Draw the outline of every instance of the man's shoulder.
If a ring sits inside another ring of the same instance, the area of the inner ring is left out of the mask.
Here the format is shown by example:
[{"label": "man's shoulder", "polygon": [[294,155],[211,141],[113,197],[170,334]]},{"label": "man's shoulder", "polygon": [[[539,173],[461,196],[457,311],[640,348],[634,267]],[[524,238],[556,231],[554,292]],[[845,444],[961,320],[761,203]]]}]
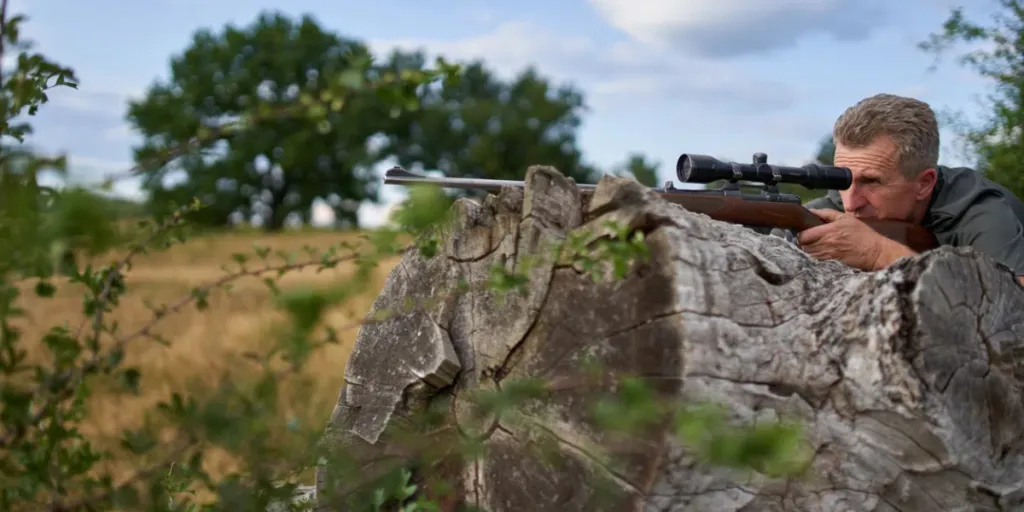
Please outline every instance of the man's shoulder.
[{"label": "man's shoulder", "polygon": [[1018,219],[1024,220],[1024,204],[1011,191],[999,184],[985,177],[982,173],[966,167],[949,167],[942,166],[938,168],[940,175],[940,185],[928,211],[936,222],[960,220],[973,210],[980,208],[994,208],[1003,210],[1010,209]]},{"label": "man's shoulder", "polygon": [[941,245],[971,246],[1010,267],[1017,276],[1024,276],[1024,204],[1008,189],[986,178],[980,173],[968,168],[940,168],[940,184],[926,218],[925,226],[933,232]]},{"label": "man's shoulder", "polygon": [[1016,199],[1015,195],[1003,186],[987,178],[983,173],[967,167],[953,167],[939,166],[938,169],[942,184],[941,192],[948,199],[955,199],[971,193],[984,192],[988,193],[995,192]]},{"label": "man's shoulder", "polygon": [[948,191],[955,192],[961,192],[967,189],[974,189],[979,188],[983,189],[1002,188],[1001,186],[985,177],[983,173],[968,167],[958,167],[938,166],[937,168],[943,188]]},{"label": "man's shoulder", "polygon": [[[943,245],[963,246],[970,245],[1002,260],[1020,273],[1024,273],[1024,250],[1017,250],[1021,246],[1020,237],[1024,227],[1024,204],[1008,189],[984,177],[981,173],[965,167],[939,167],[940,182],[923,223]],[[1009,250],[1013,255],[1003,254]]]}]

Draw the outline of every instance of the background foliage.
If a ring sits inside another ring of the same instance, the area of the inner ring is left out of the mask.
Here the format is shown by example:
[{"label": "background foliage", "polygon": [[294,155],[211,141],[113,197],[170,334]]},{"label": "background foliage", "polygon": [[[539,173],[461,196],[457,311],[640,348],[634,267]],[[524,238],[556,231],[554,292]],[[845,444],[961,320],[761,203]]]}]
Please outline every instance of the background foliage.
[{"label": "background foliage", "polygon": [[962,138],[967,154],[974,159],[976,169],[1007,188],[1019,197],[1024,197],[1024,174],[1021,169],[1024,153],[1024,54],[1024,5],[1018,0],[997,0],[998,11],[989,21],[983,22],[968,20],[962,8],[954,9],[941,29],[919,44],[919,48],[939,58],[952,52],[959,46],[969,48],[957,55],[956,62],[977,73],[992,85],[992,91],[983,102],[983,114],[978,122],[969,120],[961,113],[952,113],[952,122]]},{"label": "background foliage", "polygon": [[[141,176],[150,197],[143,205],[109,196],[106,188],[77,185],[68,175],[65,155],[42,155],[23,141],[53,88],[77,88],[74,70],[41,54],[21,35],[25,21],[2,4],[0,56],[13,63],[0,70],[0,478],[0,510],[260,510],[289,498],[318,462],[317,442],[331,406],[309,397],[336,395],[345,354],[382,279],[405,247],[434,252],[450,198],[432,190],[414,190],[386,228],[369,232],[301,232],[262,238],[224,229],[232,218],[257,219],[264,230],[280,231],[291,217],[302,221],[317,197],[330,203],[342,227],[354,225],[357,205],[379,198],[372,165],[390,156],[409,168],[439,169],[448,175],[519,179],[528,164],[551,164],[581,182],[594,182],[603,171],[585,162],[575,137],[586,105],[581,91],[556,85],[531,68],[504,82],[481,61],[454,66],[441,59],[429,66],[421,53],[396,53],[374,60],[363,43],[327,31],[308,18],[294,20],[269,11],[248,25],[195,33],[191,46],[171,59],[169,81],[153,83],[144,98],[128,107],[128,119],[144,136],[131,175]],[[619,395],[595,400],[595,414],[608,429],[630,430],[670,416],[681,441],[692,445],[710,463],[752,468],[771,474],[790,474],[799,469],[799,428],[783,424],[755,428],[727,426],[720,411],[708,406],[657,403],[642,382],[624,378]],[[988,26],[969,23],[958,10],[923,48],[942,53],[954,42],[990,42],[960,60],[994,82],[990,119],[963,131],[983,172],[1019,193],[1021,32],[1020,3],[1001,0],[1007,17]],[[644,257],[643,238],[622,229],[594,251],[566,247],[599,277],[606,265],[623,273]],[[401,467],[381,481],[371,482],[354,509],[375,510],[384,502],[403,502],[406,511],[432,508]],[[480,407],[512,411],[525,400],[543,399],[545,383],[523,382],[504,393],[479,397]],[[659,164],[637,152],[609,171],[655,186]],[[483,286],[512,292],[523,280],[498,269]],[[814,160],[830,164],[834,148],[826,136]],[[209,338],[225,342],[233,337],[258,340],[242,347],[209,345]],[[166,366],[177,357],[198,368],[187,376]]]}]

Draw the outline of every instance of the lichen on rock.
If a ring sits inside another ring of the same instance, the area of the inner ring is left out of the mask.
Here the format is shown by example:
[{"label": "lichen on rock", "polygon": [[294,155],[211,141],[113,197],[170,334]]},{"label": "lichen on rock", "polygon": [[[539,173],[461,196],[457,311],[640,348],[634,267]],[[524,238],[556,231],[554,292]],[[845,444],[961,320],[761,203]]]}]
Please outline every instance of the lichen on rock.
[{"label": "lichen on rock", "polygon": [[[1007,270],[974,250],[943,247],[899,262],[881,272],[859,272],[836,262],[817,262],[788,241],[708,218],[663,200],[633,180],[605,176],[591,196],[550,166],[530,167],[523,188],[508,188],[479,202],[459,199],[440,254],[430,258],[410,250],[390,275],[373,310],[399,310],[411,302],[430,305],[363,326],[346,370],[346,382],[325,434],[325,449],[342,449],[363,458],[365,476],[402,462],[402,452],[387,432],[431,405],[444,404],[450,436],[477,439],[487,448],[478,459],[453,459],[431,470],[431,478],[448,480],[456,489],[454,500],[492,511],[676,510],[681,511],[871,511],[1024,510],[1024,417],[1020,356],[1024,347],[1024,293]],[[733,422],[746,423],[788,418],[804,424],[810,465],[800,477],[787,479],[699,463],[666,424],[624,444],[596,428],[587,395],[615,389],[613,380],[604,389],[561,387],[520,411],[528,421],[469,421],[468,393],[524,378],[560,381],[595,360],[607,372],[643,376],[659,397],[684,402],[713,402],[726,407]],[[621,280],[596,280],[545,249],[581,232],[600,234],[609,221],[642,233],[650,254]],[[529,259],[523,293],[500,294],[483,288],[460,289],[460,283],[486,281],[494,266],[518,269]],[[323,510],[335,510],[325,496],[352,482],[336,482],[329,464],[318,470],[318,496]],[[545,433],[557,455],[554,462],[537,454],[537,432]]]}]

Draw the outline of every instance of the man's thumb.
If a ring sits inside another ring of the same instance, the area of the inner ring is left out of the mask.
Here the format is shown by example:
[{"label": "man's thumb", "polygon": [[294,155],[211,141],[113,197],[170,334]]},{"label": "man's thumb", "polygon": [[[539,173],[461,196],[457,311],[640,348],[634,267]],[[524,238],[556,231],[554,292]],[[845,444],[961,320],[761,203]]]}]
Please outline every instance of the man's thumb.
[{"label": "man's thumb", "polygon": [[810,209],[809,211],[821,219],[826,222],[831,222],[837,219],[842,216],[842,213],[838,211],[829,209]]}]

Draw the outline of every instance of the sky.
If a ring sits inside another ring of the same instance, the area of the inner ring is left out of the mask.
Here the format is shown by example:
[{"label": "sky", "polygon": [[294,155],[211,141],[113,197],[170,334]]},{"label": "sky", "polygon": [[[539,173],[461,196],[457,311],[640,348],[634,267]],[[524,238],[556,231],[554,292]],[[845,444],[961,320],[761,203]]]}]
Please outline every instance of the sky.
[{"label": "sky", "polygon": [[[987,83],[948,57],[932,69],[934,58],[914,46],[942,26],[954,0],[534,0],[516,2],[379,0],[370,3],[339,0],[293,0],[275,3],[255,0],[90,0],[10,0],[10,9],[28,16],[22,36],[35,41],[37,50],[77,71],[80,89],[55,91],[34,121],[35,133],[29,143],[42,150],[67,152],[74,177],[86,183],[133,167],[131,148],[141,140],[124,120],[127,100],[139,97],[151,82],[168,77],[170,56],[185,51],[196,29],[250,24],[262,10],[276,10],[295,17],[310,13],[326,28],[346,37],[362,39],[381,55],[394,48],[421,49],[456,60],[481,58],[503,77],[532,65],[558,83],[572,83],[584,92],[589,109],[578,137],[586,160],[604,169],[612,168],[632,152],[642,152],[660,163],[660,180],[675,179],[674,164],[680,153],[700,153],[746,160],[755,152],[768,153],[770,163],[797,165],[807,164],[841,112],[864,97],[883,92],[912,96],[928,102],[937,110],[979,115]],[[359,222],[367,226],[380,225],[390,205],[404,196],[399,187],[384,187],[384,204],[363,206]],[[954,146],[953,132],[944,128],[942,164],[955,165],[966,163]],[[992,0],[971,0],[968,13],[984,19],[991,14]],[[119,181],[115,190],[124,196],[141,197],[136,181]]]}]

